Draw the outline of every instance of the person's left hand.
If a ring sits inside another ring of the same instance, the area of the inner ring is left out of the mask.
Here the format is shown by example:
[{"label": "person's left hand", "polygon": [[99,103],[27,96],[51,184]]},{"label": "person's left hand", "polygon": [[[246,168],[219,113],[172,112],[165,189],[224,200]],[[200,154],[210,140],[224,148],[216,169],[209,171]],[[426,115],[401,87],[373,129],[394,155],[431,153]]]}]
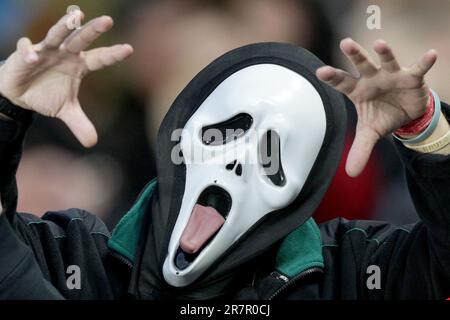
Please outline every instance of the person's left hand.
[{"label": "person's left hand", "polygon": [[318,78],[344,94],[354,103],[358,117],[355,137],[346,164],[346,170],[349,175],[354,177],[359,175],[365,167],[374,146],[380,138],[395,131],[402,126],[421,116],[425,113],[428,100],[429,89],[425,82],[424,77],[438,58],[435,50],[428,50],[416,64],[409,68],[401,67],[395,58],[390,48],[384,40],[379,40],[374,43],[374,50],[378,55],[381,63],[381,67],[373,62],[366,51],[358,43],[348,38],[342,41],[340,46],[342,51],[356,67],[360,74],[360,78],[355,78],[347,72],[328,66],[319,68],[316,73]]}]

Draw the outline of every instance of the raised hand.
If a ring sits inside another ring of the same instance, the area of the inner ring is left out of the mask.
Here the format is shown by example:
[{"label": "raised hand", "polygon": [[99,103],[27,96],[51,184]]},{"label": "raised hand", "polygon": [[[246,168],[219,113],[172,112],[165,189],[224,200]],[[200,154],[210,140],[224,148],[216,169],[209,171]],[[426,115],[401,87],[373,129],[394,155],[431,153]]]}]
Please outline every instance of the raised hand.
[{"label": "raised hand", "polygon": [[344,94],[354,103],[358,117],[355,137],[346,164],[346,171],[351,176],[357,176],[362,172],[377,141],[382,137],[393,132],[397,129],[424,114],[427,106],[429,89],[425,82],[424,77],[436,61],[438,55],[434,50],[430,50],[415,64],[411,67],[406,68],[399,65],[391,49],[385,41],[379,40],[374,43],[374,49],[379,58],[381,65],[376,64],[359,44],[349,38],[343,40],[340,45],[341,49],[360,73],[360,77],[356,78],[347,72],[328,66],[319,68],[316,73],[317,77]]},{"label": "raised hand", "polygon": [[[80,29],[72,30],[68,27],[67,21],[71,17],[67,15],[51,28],[43,41],[35,45],[27,38],[20,39],[17,44],[17,51],[12,54],[0,68],[0,94],[19,106],[47,116],[61,119],[69,128],[80,142],[87,147],[95,145],[97,141],[97,134],[93,125],[82,110],[78,98],[79,89],[83,77],[91,71],[96,71],[121,61],[133,53],[133,48],[127,44],[101,48],[85,51],[99,36],[110,29],[113,25],[113,20],[107,16],[98,17],[92,20]],[[83,20],[83,12],[76,12],[79,18]]]}]

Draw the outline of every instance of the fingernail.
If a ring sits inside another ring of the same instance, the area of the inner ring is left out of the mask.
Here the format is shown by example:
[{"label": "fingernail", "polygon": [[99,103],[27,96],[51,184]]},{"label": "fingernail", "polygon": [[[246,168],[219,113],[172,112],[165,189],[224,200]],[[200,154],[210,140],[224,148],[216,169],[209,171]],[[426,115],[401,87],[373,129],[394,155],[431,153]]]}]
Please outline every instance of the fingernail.
[{"label": "fingernail", "polygon": [[124,44],[123,46],[127,48],[132,52],[134,52],[134,48],[129,44]]}]

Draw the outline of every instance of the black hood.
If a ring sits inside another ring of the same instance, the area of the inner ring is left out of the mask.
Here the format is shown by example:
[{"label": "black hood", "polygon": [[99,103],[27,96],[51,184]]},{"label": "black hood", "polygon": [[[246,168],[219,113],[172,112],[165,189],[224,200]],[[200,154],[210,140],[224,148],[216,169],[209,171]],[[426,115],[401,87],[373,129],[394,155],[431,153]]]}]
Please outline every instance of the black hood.
[{"label": "black hood", "polygon": [[[131,280],[130,291],[134,296],[143,299],[154,299],[167,297],[209,299],[229,293],[233,290],[232,279],[237,270],[241,270],[263,255],[292,231],[310,218],[322,199],[336,171],[344,144],[346,125],[346,99],[339,93],[321,82],[315,77],[315,71],[324,64],[309,51],[293,45],[274,43],[262,43],[242,47],[225,54],[214,61],[198,74],[177,97],[163,121],[158,134],[157,149],[157,170],[158,186],[145,219],[133,275]],[[174,165],[171,160],[171,151],[180,142],[170,140],[173,130],[184,127],[187,121],[217,86],[232,74],[246,67],[259,64],[276,64],[287,68],[299,74],[308,80],[319,93],[324,104],[327,124],[324,141],[314,165],[299,195],[288,207],[269,213],[256,224],[231,247],[194,283],[184,288],[172,288],[163,280],[162,268],[166,257],[171,234],[179,213],[184,192],[186,168],[184,164]]]}]

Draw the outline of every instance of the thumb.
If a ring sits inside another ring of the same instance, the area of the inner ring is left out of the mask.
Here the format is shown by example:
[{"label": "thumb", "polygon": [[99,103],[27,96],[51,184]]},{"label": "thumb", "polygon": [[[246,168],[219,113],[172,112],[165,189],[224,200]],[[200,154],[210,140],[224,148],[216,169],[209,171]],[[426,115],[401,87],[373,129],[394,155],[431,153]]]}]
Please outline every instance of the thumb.
[{"label": "thumb", "polygon": [[96,144],[98,139],[96,130],[93,124],[88,118],[82,109],[78,101],[74,102],[65,104],[58,114],[57,117],[63,121],[83,146],[88,148],[92,147]]},{"label": "thumb", "polygon": [[372,129],[365,127],[357,127],[355,138],[349,153],[346,164],[346,171],[348,175],[352,177],[356,177],[362,172],[366,165],[368,161],[372,151],[376,143],[380,139],[380,135]]}]

